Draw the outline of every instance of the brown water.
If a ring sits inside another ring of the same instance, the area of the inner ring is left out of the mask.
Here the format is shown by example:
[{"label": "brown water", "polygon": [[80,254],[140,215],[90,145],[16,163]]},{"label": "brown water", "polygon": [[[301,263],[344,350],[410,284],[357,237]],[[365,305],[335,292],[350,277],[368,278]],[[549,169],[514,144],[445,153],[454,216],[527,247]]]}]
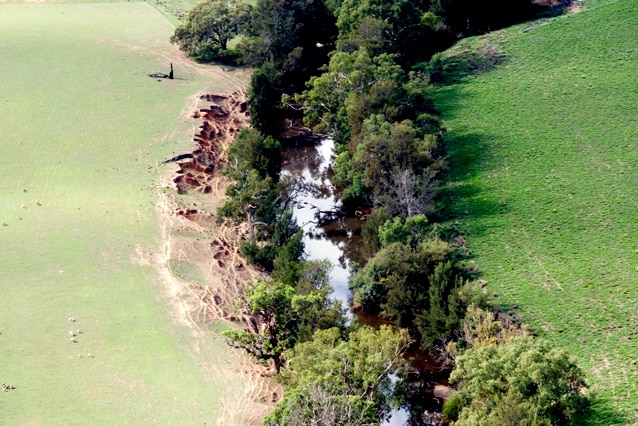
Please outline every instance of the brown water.
[{"label": "brown water", "polygon": [[307,260],[319,260],[328,259],[333,266],[330,275],[330,280],[334,297],[342,302],[344,306],[348,307],[351,296],[348,286],[349,268],[352,262],[359,260],[358,249],[361,243],[360,233],[361,221],[357,218],[346,217],[340,212],[341,204],[331,182],[334,141],[326,137],[315,144],[307,144],[287,148],[283,150],[284,164],[281,174],[292,174],[303,177],[306,184],[310,186],[311,190],[297,196],[293,209],[293,215],[304,231],[304,241]]},{"label": "brown water", "polygon": [[[360,219],[346,216],[342,213],[338,193],[331,183],[334,143],[329,137],[313,143],[307,143],[283,149],[284,164],[281,174],[292,174],[303,177],[310,190],[297,196],[293,208],[293,214],[299,225],[303,228],[305,249],[308,260],[329,260],[333,266],[330,273],[330,284],[333,288],[333,297],[341,301],[345,307],[350,307],[351,293],[348,284],[351,264],[361,261],[359,250],[361,243],[360,231],[362,223]],[[411,377],[415,387],[413,404],[419,407],[418,411],[440,412],[441,401],[431,395],[435,384],[447,384],[448,372],[441,371],[439,364],[432,358],[420,351],[414,351],[405,355],[415,369]],[[390,419],[382,424],[390,426],[440,424],[441,423],[412,419],[408,409],[397,409],[392,411]],[[388,322],[377,317],[357,312],[354,317],[358,323],[375,327]]]}]

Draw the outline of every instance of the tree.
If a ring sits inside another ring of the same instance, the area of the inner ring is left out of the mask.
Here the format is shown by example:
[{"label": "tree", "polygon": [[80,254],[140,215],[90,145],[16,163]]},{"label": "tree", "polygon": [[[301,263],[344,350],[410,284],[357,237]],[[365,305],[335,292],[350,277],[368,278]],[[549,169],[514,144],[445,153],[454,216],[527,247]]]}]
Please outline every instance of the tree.
[{"label": "tree", "polygon": [[192,9],[187,17],[186,22],[178,27],[170,40],[173,43],[178,44],[179,48],[194,58],[203,59],[213,58],[228,49],[228,42],[234,37],[238,35],[242,27],[248,23],[252,12],[252,6],[246,3],[235,0],[205,0]]},{"label": "tree", "polygon": [[237,219],[245,217],[249,225],[250,239],[251,243],[255,241],[255,228],[259,225],[263,225],[267,226],[273,223],[276,219],[278,211],[276,201],[278,194],[274,186],[270,177],[262,178],[257,170],[253,169],[238,170],[235,183],[228,186],[226,190],[226,195],[230,197],[218,211],[222,216],[231,217]]},{"label": "tree", "polygon": [[[227,330],[223,334],[231,346],[242,348],[257,358],[263,360],[272,360],[274,370],[278,374],[281,370],[284,353],[294,347],[298,341],[308,340],[316,329],[326,304],[326,294],[321,292],[312,292],[306,295],[298,295],[292,286],[281,283],[258,283],[247,289],[243,308],[251,315],[257,318],[258,330]],[[341,324],[330,324],[333,326]]]},{"label": "tree", "polygon": [[[427,135],[421,138],[412,120],[404,120],[400,122],[392,122],[383,115],[373,114],[363,122],[361,141],[357,146],[352,159],[352,166],[364,174],[364,181],[372,190],[377,199],[382,196],[391,215],[405,215],[409,210],[412,215],[426,212],[418,210],[417,206],[422,209],[431,208],[431,201],[435,184],[434,180],[441,166],[434,154],[438,147],[439,141],[436,135]],[[391,194],[387,194],[389,187],[393,187]],[[418,204],[413,203],[418,199]]]},{"label": "tree", "polygon": [[335,19],[325,6],[323,0],[259,0],[256,5],[251,22],[247,29],[247,47],[254,46],[255,41],[262,40],[261,57],[255,57],[252,65],[259,66],[265,61],[272,60],[280,70],[286,73],[286,93],[292,93],[303,88],[303,83],[322,65],[326,62],[328,53],[336,38]]},{"label": "tree", "polygon": [[459,340],[449,343],[447,349],[451,356],[455,357],[462,353],[464,348],[478,349],[479,347],[504,344],[513,337],[528,336],[530,333],[527,327],[513,322],[502,316],[497,318],[492,310],[483,309],[475,305],[470,305],[467,310],[465,317],[461,323]]},{"label": "tree", "polygon": [[337,155],[334,162],[333,169],[334,174],[332,178],[332,182],[336,187],[340,188],[341,195],[340,197],[343,204],[344,208],[352,211],[366,204],[370,205],[373,201],[370,195],[371,190],[365,185],[363,173],[352,166],[352,156],[345,145],[337,145],[335,148]]},{"label": "tree", "polygon": [[[281,245],[274,242],[275,238],[271,239],[271,243],[276,249],[276,255],[273,261],[273,270],[272,277],[277,280],[287,283],[295,287],[300,279],[303,266],[304,249],[303,236],[303,232],[300,228],[295,234],[286,239],[284,244]],[[282,221],[280,220],[277,225]]]},{"label": "tree", "polygon": [[362,242],[361,252],[366,259],[372,258],[382,246],[382,242],[380,240],[380,228],[385,222],[390,220],[391,217],[385,208],[375,208],[364,223],[361,230]]},{"label": "tree", "polygon": [[354,31],[346,36],[342,35],[339,44],[339,50],[346,52],[350,52],[355,51],[362,47],[367,49],[373,56],[389,51],[389,41],[385,36],[391,27],[387,21],[371,16],[364,16],[358,24]]},{"label": "tree", "polygon": [[[379,45],[378,36],[379,32],[383,39],[384,53],[396,54],[399,63],[407,69],[414,64],[428,59],[434,53],[447,47],[453,40],[442,20],[430,12],[431,1],[395,0],[344,0],[340,6],[337,22],[339,37],[337,45],[338,49],[346,49],[364,34],[371,31],[362,28],[372,28],[375,42]],[[371,26],[371,18],[378,23]],[[377,24],[383,22],[383,27]]]},{"label": "tree", "polygon": [[470,425],[559,425],[582,424],[589,411],[590,400],[583,392],[587,386],[583,372],[576,364],[575,360],[562,350],[553,348],[544,340],[527,336],[517,336],[508,340],[503,344],[487,344],[468,350],[456,358],[456,367],[449,378],[453,382],[459,382],[459,391],[453,398],[452,404],[456,406],[456,410],[447,409],[448,413],[457,424]]},{"label": "tree", "polygon": [[264,134],[269,135],[274,135],[279,128],[280,124],[284,117],[284,112],[281,103],[281,98],[283,91],[283,74],[272,60],[268,60],[261,65],[252,75],[248,101],[251,123],[254,127]]},{"label": "tree", "polygon": [[271,274],[273,278],[295,287],[299,279],[303,267],[304,247],[302,239],[303,233],[297,223],[289,209],[285,209],[275,221],[274,225],[258,222],[249,222],[250,227],[260,223],[269,229],[274,229],[265,244],[254,241],[254,232],[249,241],[241,244],[241,252],[251,264],[258,265]]},{"label": "tree", "polygon": [[283,95],[293,95],[304,90],[306,81],[313,75],[317,74],[319,68],[328,61],[328,53],[333,45],[336,37],[335,19],[325,6],[323,0],[258,0],[246,37],[238,44],[237,49],[241,54],[245,63],[258,68],[251,81],[249,105],[253,125],[265,134],[277,136],[284,127],[283,118],[300,118],[300,112],[293,110],[286,111],[285,117],[281,100]]},{"label": "tree", "polygon": [[360,123],[355,119],[362,114],[352,114],[351,118],[355,121],[349,121],[348,114],[348,104],[352,110],[357,103],[355,98],[369,91],[372,86],[380,86],[386,84],[393,84],[404,79],[404,73],[395,63],[392,55],[384,54],[372,57],[366,48],[361,48],[354,52],[335,52],[332,56],[329,64],[321,75],[310,79],[307,85],[309,89],[296,99],[304,105],[304,115],[306,122],[317,130],[331,132],[337,142],[344,143],[348,142],[353,131]]},{"label": "tree", "polygon": [[226,174],[232,178],[237,179],[243,171],[251,169],[257,170],[261,178],[270,177],[272,181],[276,183],[279,179],[279,175],[282,163],[281,144],[271,137],[264,137],[258,130],[251,128],[247,128],[241,130],[236,136],[228,150],[227,155],[229,164],[226,168]]},{"label": "tree", "polygon": [[297,292],[301,294],[307,294],[313,291],[322,290],[329,288],[330,276],[330,271],[333,267],[330,261],[326,259],[322,260],[308,260],[303,263],[303,266],[300,272],[300,278],[296,288]]},{"label": "tree", "polygon": [[362,398],[358,395],[349,395],[343,383],[334,380],[319,380],[301,384],[285,394],[284,399],[278,403],[273,412],[264,419],[264,426],[297,426],[320,425],[363,426],[373,426],[378,424],[374,404]]},{"label": "tree", "polygon": [[[410,344],[410,339],[406,330],[397,330],[385,325],[375,331],[370,327],[364,326],[349,334],[347,339],[343,340],[340,330],[330,329],[316,332],[312,340],[298,345],[288,354],[289,366],[283,376],[285,384],[294,389],[290,398],[285,398],[275,411],[289,416],[300,403],[299,395],[306,399],[312,392],[334,406],[335,410],[325,413],[318,400],[313,403],[304,402],[313,409],[304,413],[305,424],[376,424],[385,418],[394,404],[394,385],[390,377],[406,364],[403,354]],[[313,423],[315,412],[319,415],[330,414],[339,412],[339,421],[332,423]],[[290,424],[284,421],[272,424]],[[350,412],[355,407],[359,412]]]},{"label": "tree", "polygon": [[386,220],[383,224],[379,225],[377,233],[379,242],[381,246],[386,246],[392,243],[397,242],[404,243],[413,248],[415,248],[425,239],[429,236],[431,226],[425,215],[421,214],[409,217],[404,220],[399,217],[395,217],[391,219]]},{"label": "tree", "polygon": [[383,186],[387,189],[378,195],[377,202],[384,207],[392,214],[401,217],[411,218],[411,217],[425,213],[431,213],[434,209],[434,196],[438,185],[435,179],[436,171],[432,169],[425,169],[420,176],[410,169],[396,169],[391,172],[389,177],[383,180]]},{"label": "tree", "polygon": [[350,279],[350,286],[355,292],[354,303],[367,312],[374,313],[381,312],[383,316],[396,322],[398,326],[410,330],[414,338],[419,340],[422,347],[426,348],[438,341],[448,339],[454,336],[468,306],[474,302],[483,307],[486,302],[486,296],[471,282],[465,282],[464,270],[454,262],[453,252],[449,244],[437,239],[428,239],[413,247],[401,242],[392,243],[382,249]]}]

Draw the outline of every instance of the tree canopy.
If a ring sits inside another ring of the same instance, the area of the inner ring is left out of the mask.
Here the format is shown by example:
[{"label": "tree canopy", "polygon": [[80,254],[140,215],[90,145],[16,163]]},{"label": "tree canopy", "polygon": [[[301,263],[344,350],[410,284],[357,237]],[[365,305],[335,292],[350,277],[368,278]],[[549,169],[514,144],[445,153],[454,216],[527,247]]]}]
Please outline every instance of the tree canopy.
[{"label": "tree canopy", "polygon": [[[376,424],[387,417],[391,408],[396,406],[392,377],[406,362],[402,355],[409,346],[410,339],[406,330],[398,330],[383,325],[379,330],[374,330],[370,327],[362,327],[350,333],[345,340],[338,329],[329,329],[316,332],[312,340],[298,345],[287,357],[289,365],[284,375],[285,383],[292,389],[265,422],[266,425],[313,424],[367,425]],[[331,422],[323,423],[326,419]]]},{"label": "tree canopy", "polygon": [[241,29],[249,22],[252,11],[252,5],[236,0],[204,0],[193,8],[190,12],[185,23],[177,27],[170,41],[178,45],[180,49],[196,59],[203,60],[212,60],[224,54],[228,47],[228,42],[240,33]]},{"label": "tree canopy", "polygon": [[[528,336],[513,337],[502,344],[487,344],[468,350],[456,358],[456,367],[449,379],[453,382],[459,382],[459,391],[448,404],[448,413],[458,425],[561,425],[580,424],[589,411],[589,399],[583,392],[586,388],[586,381],[582,371],[565,351],[551,347],[545,340]],[[450,410],[449,406],[455,406],[454,410]]]},{"label": "tree canopy", "polygon": [[[585,386],[582,373],[565,353],[506,326],[473,306],[487,307],[488,295],[477,287],[450,237],[432,224],[440,212],[437,198],[438,183],[446,177],[444,134],[431,97],[431,56],[460,36],[488,31],[502,9],[525,10],[531,0],[479,0],[473,3],[466,0],[257,0],[255,8],[230,0],[207,0],[195,8],[171,40],[192,56],[201,59],[223,57],[232,38],[243,32],[236,49],[244,64],[256,67],[250,83],[249,110],[254,130],[241,131],[228,152],[227,176],[234,180],[227,188],[228,201],[219,211],[224,216],[249,221],[250,241],[242,244],[242,254],[271,274],[274,281],[249,286],[240,308],[254,319],[253,328],[224,332],[229,342],[263,360],[271,360],[277,373],[283,366],[287,395],[266,420],[267,425],[324,424],[364,425],[382,422],[397,403],[393,381],[405,350],[414,341],[424,348],[457,339],[457,346],[449,344],[457,365],[451,378],[459,383],[459,391],[446,406],[450,418],[460,424],[568,424],[587,412],[588,400],[581,393]],[[340,187],[345,210],[362,207],[374,209],[363,230],[366,262],[351,277],[355,306],[393,321],[400,329],[363,327],[347,334],[342,309],[329,298],[325,264],[305,264],[302,234],[289,209],[291,194],[300,182],[280,180],[282,127],[302,120],[315,131],[329,133],[337,143],[333,182]]]},{"label": "tree canopy", "polygon": [[446,242],[437,239],[423,241],[414,248],[402,242],[395,242],[382,249],[350,279],[350,286],[355,291],[354,302],[369,313],[381,312],[384,317],[394,320],[398,326],[409,329],[414,337],[420,340],[421,346],[425,348],[438,341],[453,337],[468,306],[472,303],[486,304],[487,297],[472,284],[464,282],[464,271],[454,261],[452,249]]},{"label": "tree canopy", "polygon": [[[308,340],[323,321],[321,321],[326,306],[333,304],[328,301],[326,292],[315,291],[305,295],[297,294],[293,286],[281,283],[257,283],[248,289],[244,302],[244,309],[249,313],[257,317],[258,325],[258,330],[228,330],[223,333],[231,345],[242,348],[258,359],[267,360],[272,360],[274,369],[278,374],[282,365],[284,353],[294,347],[297,342]],[[343,323],[343,318],[337,318],[335,322],[325,325],[329,327],[339,326]]]}]

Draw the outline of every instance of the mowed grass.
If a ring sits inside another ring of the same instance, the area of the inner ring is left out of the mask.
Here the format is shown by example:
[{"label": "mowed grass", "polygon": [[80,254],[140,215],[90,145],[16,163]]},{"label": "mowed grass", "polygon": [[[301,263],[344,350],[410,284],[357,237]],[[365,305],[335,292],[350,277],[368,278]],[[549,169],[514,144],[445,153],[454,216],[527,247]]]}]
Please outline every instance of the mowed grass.
[{"label": "mowed grass", "polygon": [[[146,3],[92,4],[0,4],[0,62],[3,76],[0,80],[0,248],[0,382],[14,385],[16,389],[0,393],[0,424],[211,424],[220,420],[220,399],[234,393],[242,383],[223,383],[214,369],[222,370],[229,355],[224,344],[213,336],[200,341],[196,352],[191,332],[172,318],[176,313],[156,271],[160,233],[153,189],[164,166],[157,163],[190,148],[193,122],[183,110],[191,97],[205,87],[221,93],[235,89],[231,83],[214,81],[214,74],[180,59],[178,52],[167,43],[174,27]],[[145,75],[152,72],[167,72],[170,61],[175,62],[176,79],[158,81]],[[76,344],[70,341],[69,331],[80,329]]]},{"label": "mowed grass", "polygon": [[467,238],[491,290],[499,294],[498,304],[519,306],[526,322],[543,337],[577,357],[599,397],[594,424],[638,424],[638,12],[638,0],[620,0],[542,23],[529,23],[470,41],[449,51],[448,56],[489,41],[510,58],[490,72],[459,79],[456,83],[438,88],[435,96],[449,130],[449,150],[452,184],[444,191],[452,203],[452,212]]}]

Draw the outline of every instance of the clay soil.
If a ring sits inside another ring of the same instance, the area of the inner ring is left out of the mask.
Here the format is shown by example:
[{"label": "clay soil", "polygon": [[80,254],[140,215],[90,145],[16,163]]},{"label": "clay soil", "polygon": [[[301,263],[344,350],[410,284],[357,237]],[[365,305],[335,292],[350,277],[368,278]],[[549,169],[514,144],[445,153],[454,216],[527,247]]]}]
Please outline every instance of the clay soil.
[{"label": "clay soil", "polygon": [[192,153],[192,158],[177,163],[178,169],[172,181],[174,190],[181,195],[172,208],[179,224],[177,231],[182,234],[202,235],[202,238],[186,238],[178,246],[178,261],[187,260],[197,267],[205,282],[198,286],[199,294],[196,310],[198,320],[207,323],[218,320],[242,322],[248,319],[236,316],[236,303],[242,296],[245,282],[260,278],[260,273],[251,267],[241,256],[238,249],[240,242],[246,239],[247,231],[243,226],[217,220],[216,209],[223,203],[226,184],[225,178],[218,173],[225,162],[225,153],[237,132],[247,125],[245,93],[235,92],[230,95],[201,95],[199,101],[203,106],[193,113],[192,118],[203,120],[194,139],[197,147]]},{"label": "clay soil", "polygon": [[[225,153],[237,132],[248,125],[248,118],[245,93],[237,91],[229,95],[212,94],[200,95],[194,112],[190,118],[202,121],[194,138],[197,147],[185,160],[173,162],[177,167],[164,176],[159,195],[159,209],[163,224],[163,256],[165,260],[165,277],[174,300],[179,300],[178,316],[192,328],[201,327],[219,329],[237,327],[255,330],[257,326],[254,319],[238,310],[237,304],[243,296],[246,283],[267,278],[259,271],[250,266],[240,253],[239,246],[242,241],[247,240],[248,230],[244,225],[218,220],[215,210],[224,203],[227,181],[220,171],[226,161]],[[249,386],[242,401],[227,401],[226,411],[245,412],[246,397],[265,409],[253,412],[245,423],[259,423],[270,407],[280,398],[281,388],[271,381],[268,367],[255,364],[237,350],[237,357],[243,358],[241,373]]]}]

